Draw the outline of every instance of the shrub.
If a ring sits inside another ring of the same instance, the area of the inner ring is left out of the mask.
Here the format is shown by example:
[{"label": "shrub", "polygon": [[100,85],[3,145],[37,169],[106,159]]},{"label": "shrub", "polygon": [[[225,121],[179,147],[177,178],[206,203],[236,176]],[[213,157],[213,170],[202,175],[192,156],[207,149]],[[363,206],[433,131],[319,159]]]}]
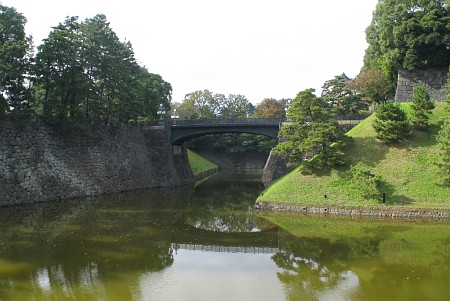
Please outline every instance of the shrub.
[{"label": "shrub", "polygon": [[374,120],[373,127],[376,132],[376,138],[388,144],[400,142],[405,140],[411,136],[411,128],[409,123],[407,117],[406,113],[396,104],[390,103],[386,103],[378,107],[376,111],[376,119]]},{"label": "shrub", "polygon": [[429,115],[435,106],[434,102],[430,100],[430,96],[424,85],[421,82],[414,87],[411,107],[412,109],[412,122],[415,128],[422,130],[426,130],[428,127],[428,123]]},{"label": "shrub", "polygon": [[370,199],[380,195],[381,194],[380,189],[381,184],[382,180],[380,176],[371,174],[370,167],[363,163],[360,162],[355,165],[351,165],[350,172],[351,178],[350,176],[352,186],[356,189],[361,191],[362,196],[365,198]]}]

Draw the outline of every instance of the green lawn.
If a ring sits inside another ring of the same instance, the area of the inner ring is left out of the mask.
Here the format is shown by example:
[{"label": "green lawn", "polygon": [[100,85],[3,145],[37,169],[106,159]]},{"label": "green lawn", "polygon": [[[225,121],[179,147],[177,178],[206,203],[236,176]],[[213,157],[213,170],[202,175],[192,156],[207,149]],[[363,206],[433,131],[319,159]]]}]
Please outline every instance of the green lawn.
[{"label": "green lawn", "polygon": [[209,161],[197,154],[189,150],[188,151],[188,156],[191,168],[193,172],[194,176],[205,171],[213,169],[218,169],[217,165]]},{"label": "green lawn", "polygon": [[[444,185],[437,168],[434,164],[438,159],[438,146],[435,138],[443,121],[450,118],[450,113],[444,110],[444,103],[437,103],[430,121],[431,128],[428,132],[414,131],[412,139],[402,144],[393,147],[384,144],[375,139],[375,133],[372,127],[374,115],[370,116],[347,134],[353,138],[353,142],[337,146],[344,152],[348,164],[343,168],[327,170],[315,175],[303,175],[298,168],[273,184],[259,197],[257,201],[278,204],[293,204],[344,207],[348,208],[359,207],[370,207],[379,206],[381,198],[369,200],[363,199],[359,190],[352,187],[348,178],[349,166],[358,162],[363,162],[372,168],[371,172],[383,178],[382,192],[386,192],[387,200],[387,205],[411,208],[431,208],[450,209],[450,187]],[[409,112],[409,104],[401,104],[405,110]]]}]

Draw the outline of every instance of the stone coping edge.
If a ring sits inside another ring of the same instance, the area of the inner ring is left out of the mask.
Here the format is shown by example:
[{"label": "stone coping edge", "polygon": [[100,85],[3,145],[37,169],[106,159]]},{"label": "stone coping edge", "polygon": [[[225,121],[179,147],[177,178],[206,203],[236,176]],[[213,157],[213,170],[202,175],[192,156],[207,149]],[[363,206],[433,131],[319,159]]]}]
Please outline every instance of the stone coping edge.
[{"label": "stone coping edge", "polygon": [[261,202],[256,202],[255,209],[259,210],[274,211],[297,212],[312,214],[324,214],[349,216],[370,217],[380,217],[384,218],[388,217],[397,218],[450,218],[450,210],[428,209],[411,209],[387,207],[385,209],[381,208],[351,208],[353,209],[334,207],[313,207],[298,205],[287,205],[273,204]]}]

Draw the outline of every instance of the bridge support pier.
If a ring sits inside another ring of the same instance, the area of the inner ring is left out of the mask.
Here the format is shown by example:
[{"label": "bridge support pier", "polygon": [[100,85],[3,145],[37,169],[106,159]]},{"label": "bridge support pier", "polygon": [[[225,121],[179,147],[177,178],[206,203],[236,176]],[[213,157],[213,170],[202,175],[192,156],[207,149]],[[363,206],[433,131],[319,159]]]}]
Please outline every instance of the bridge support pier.
[{"label": "bridge support pier", "polygon": [[173,145],[173,155],[178,156],[183,156],[183,149],[182,145]]}]

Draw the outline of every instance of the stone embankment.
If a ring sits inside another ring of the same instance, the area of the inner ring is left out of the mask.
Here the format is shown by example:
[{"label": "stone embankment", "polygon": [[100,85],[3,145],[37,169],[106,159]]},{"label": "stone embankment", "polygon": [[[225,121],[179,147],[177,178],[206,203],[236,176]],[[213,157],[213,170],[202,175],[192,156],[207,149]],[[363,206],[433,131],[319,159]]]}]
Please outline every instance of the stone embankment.
[{"label": "stone embankment", "polygon": [[187,157],[185,149],[175,155],[170,141],[169,130],[163,127],[157,127],[144,131],[138,125],[114,133],[107,130],[103,131],[100,137],[75,137],[59,132],[39,121],[25,126],[2,120],[0,124],[0,206],[73,198],[135,190],[155,187],[193,184],[194,180]]},{"label": "stone embankment", "polygon": [[301,212],[307,214],[323,214],[361,217],[406,218],[450,218],[450,211],[440,210],[422,209],[396,208],[387,206],[384,208],[363,208],[347,209],[341,208],[319,207],[312,207],[297,205],[279,205],[257,202],[255,205],[255,209],[271,211],[296,212]]},{"label": "stone embankment", "polygon": [[448,67],[443,67],[439,68],[417,69],[409,71],[404,69],[399,69],[398,74],[397,88],[396,93],[395,100],[399,102],[409,102],[412,98],[414,87],[419,83],[424,84],[432,100],[437,101],[445,101],[447,96],[446,87],[448,72]]}]

